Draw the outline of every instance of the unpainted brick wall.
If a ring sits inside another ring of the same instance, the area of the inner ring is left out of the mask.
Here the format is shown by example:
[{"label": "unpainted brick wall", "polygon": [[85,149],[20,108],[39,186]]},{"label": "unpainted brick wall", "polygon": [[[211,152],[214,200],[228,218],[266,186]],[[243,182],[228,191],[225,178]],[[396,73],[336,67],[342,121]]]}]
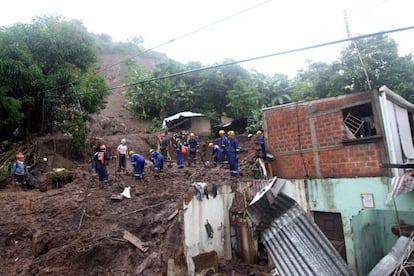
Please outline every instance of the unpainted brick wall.
[{"label": "unpainted brick wall", "polygon": [[288,179],[339,177],[381,176],[383,172],[381,165],[379,142],[348,145],[343,144],[344,134],[342,107],[369,100],[369,93],[359,93],[357,94],[349,95],[303,103],[299,103],[278,108],[269,109],[264,112],[264,117],[267,129],[267,142],[269,150],[276,157],[272,164],[274,174],[280,177]]}]

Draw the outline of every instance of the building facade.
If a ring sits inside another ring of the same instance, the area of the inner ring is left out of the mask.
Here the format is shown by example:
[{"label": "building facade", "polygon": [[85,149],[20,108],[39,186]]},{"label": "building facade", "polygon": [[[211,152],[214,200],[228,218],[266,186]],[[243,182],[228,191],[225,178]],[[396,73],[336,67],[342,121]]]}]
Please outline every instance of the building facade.
[{"label": "building facade", "polygon": [[278,177],[288,180],[283,191],[294,198],[310,214],[356,275],[366,275],[384,255],[386,255],[398,238],[390,231],[394,225],[403,223],[414,224],[414,192],[409,192],[389,200],[388,196],[395,178],[403,175],[414,160],[413,133],[413,121],[414,105],[406,101],[386,87],[381,89],[306,102],[299,102],[263,109],[264,127],[268,151],[276,157],[272,162],[273,171]]}]

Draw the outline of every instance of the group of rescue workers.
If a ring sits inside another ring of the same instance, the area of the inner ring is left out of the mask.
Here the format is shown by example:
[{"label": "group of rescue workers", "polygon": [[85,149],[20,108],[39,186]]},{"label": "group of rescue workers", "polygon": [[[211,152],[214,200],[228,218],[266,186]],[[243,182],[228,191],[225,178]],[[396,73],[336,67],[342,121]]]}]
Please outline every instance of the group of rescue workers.
[{"label": "group of rescue workers", "polygon": [[[134,170],[134,177],[137,179],[144,179],[145,175],[145,157],[141,154],[137,153],[132,150],[129,150],[126,144],[126,139],[123,138],[117,148],[118,157],[119,161],[118,166],[120,172],[125,173],[126,169],[126,164],[128,156]],[[107,152],[106,145],[102,144],[92,158],[92,167],[98,175],[100,187],[103,188],[107,185],[109,177],[108,174],[107,165],[109,160],[112,160],[117,158],[116,156],[112,156]],[[160,152],[150,148],[149,155],[149,160],[153,162],[154,166],[154,175],[157,177],[159,173],[163,172],[164,166],[164,159],[163,148],[160,140]]]},{"label": "group of rescue workers", "polygon": [[[180,169],[185,168],[185,158],[184,156],[188,154],[187,160],[189,165],[196,164],[196,155],[199,149],[199,141],[195,134],[191,132],[187,136],[187,132],[182,135],[175,135],[170,140],[164,132],[160,134],[158,146],[160,151],[149,149],[149,159],[154,165],[154,176],[157,177],[164,171],[164,160],[172,160],[169,151],[170,147],[176,150],[177,158],[177,164]],[[211,142],[207,145],[212,149],[213,163],[216,167],[218,164],[229,163],[230,176],[237,176],[239,172],[239,167],[238,156],[240,152],[239,142],[233,130],[228,131],[226,136],[225,130],[219,130],[219,144],[214,144]],[[126,161],[128,157],[134,169],[134,177],[137,179],[144,179],[145,173],[145,159],[144,155],[137,153],[132,150],[128,150],[125,139],[121,139],[121,143],[117,148],[119,160],[118,165],[120,172],[125,172],[126,168]],[[100,187],[104,187],[108,181],[108,172],[106,166],[108,161],[115,158],[108,153],[105,145],[101,145],[98,151],[94,155],[92,163],[92,167],[95,169],[99,176]],[[261,148],[261,156],[266,162],[266,153],[264,137],[262,131],[257,131],[257,143]]]},{"label": "group of rescue workers", "polygon": [[[194,133],[184,133],[184,135],[176,135],[169,139],[165,133],[161,133],[159,139],[159,150],[149,149],[149,159],[154,165],[154,176],[157,177],[164,171],[164,160],[172,160],[169,151],[170,147],[176,150],[178,168],[184,168],[185,164],[185,160],[184,156],[188,155],[187,161],[189,165],[196,164],[196,156],[199,149],[199,143],[198,139]],[[145,173],[145,156],[128,149],[125,138],[123,138],[117,148],[118,157],[110,154],[107,150],[106,145],[101,144],[92,157],[92,167],[98,175],[100,187],[103,188],[108,184],[109,177],[107,167],[108,161],[118,158],[118,164],[119,172],[125,173],[126,169],[126,164],[128,157],[134,169],[134,177],[137,179],[144,179]],[[240,152],[239,142],[233,130],[228,131],[226,136],[225,130],[219,130],[220,139],[218,144],[208,143],[213,159],[213,165],[216,166],[228,162],[231,176],[237,176],[239,169],[238,156]],[[21,184],[23,189],[26,189],[24,177],[27,173],[27,168],[24,162],[24,155],[18,152],[16,159],[11,168],[11,172],[17,182]],[[266,153],[264,137],[262,131],[257,131],[257,143],[261,148],[261,156],[266,162]]]}]

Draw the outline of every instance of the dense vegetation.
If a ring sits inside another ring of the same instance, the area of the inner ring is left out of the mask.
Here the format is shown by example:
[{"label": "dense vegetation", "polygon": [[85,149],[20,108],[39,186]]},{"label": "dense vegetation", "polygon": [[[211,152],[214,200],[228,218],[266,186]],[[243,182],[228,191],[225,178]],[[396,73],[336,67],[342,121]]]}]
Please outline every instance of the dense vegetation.
[{"label": "dense vegetation", "polygon": [[97,38],[88,32],[81,22],[75,21],[65,21],[56,17],[39,17],[34,20],[32,24],[17,24],[11,27],[0,29],[0,138],[3,142],[13,136],[25,137],[32,133],[48,133],[54,130],[68,131],[79,136],[75,140],[81,144],[87,137],[83,127],[85,114],[97,111],[105,95],[106,85],[101,75],[96,72],[95,68],[99,57]]},{"label": "dense vegetation", "polygon": [[150,119],[168,116],[180,111],[187,110],[204,113],[217,121],[221,115],[225,115],[238,118],[243,116],[253,118],[252,130],[260,128],[261,108],[286,103],[291,101],[310,100],[378,88],[385,85],[408,100],[414,103],[414,63],[412,55],[402,57],[398,56],[398,48],[396,43],[385,35],[381,35],[357,41],[344,48],[339,59],[331,64],[316,62],[310,62],[307,69],[299,71],[294,79],[290,79],[284,74],[265,75],[258,72],[250,72],[230,60],[226,60],[219,64],[206,67],[199,63],[193,62],[185,65],[169,60],[162,60],[156,71],[150,72],[145,70],[138,64],[130,63],[130,92],[134,109],[142,119]]},{"label": "dense vegetation", "polygon": [[79,151],[83,147],[86,140],[86,131],[84,124],[88,113],[93,113],[99,110],[107,93],[108,88],[97,67],[99,56],[102,52],[134,56],[142,54],[151,55],[156,66],[155,70],[149,70],[131,60],[124,61],[128,68],[129,94],[132,104],[131,108],[144,120],[152,120],[159,125],[161,119],[174,113],[186,110],[204,113],[217,122],[222,115],[238,118],[248,117],[253,119],[252,130],[260,128],[261,118],[261,108],[294,101],[315,99],[362,91],[386,85],[409,101],[414,102],[414,63],[412,55],[399,57],[397,44],[391,39],[384,35],[356,41],[345,47],[338,60],[331,63],[309,62],[308,68],[299,71],[293,80],[282,74],[267,75],[254,71],[248,71],[230,59],[219,64],[206,66],[198,62],[182,64],[155,52],[148,53],[138,45],[144,40],[139,36],[126,43],[114,43],[109,35],[96,35],[89,33],[81,22],[75,20],[67,21],[57,17],[38,17],[30,24],[19,24],[6,28],[0,28],[0,132],[1,150],[12,137],[26,137],[34,133],[48,133],[56,130],[74,134],[74,152]]}]

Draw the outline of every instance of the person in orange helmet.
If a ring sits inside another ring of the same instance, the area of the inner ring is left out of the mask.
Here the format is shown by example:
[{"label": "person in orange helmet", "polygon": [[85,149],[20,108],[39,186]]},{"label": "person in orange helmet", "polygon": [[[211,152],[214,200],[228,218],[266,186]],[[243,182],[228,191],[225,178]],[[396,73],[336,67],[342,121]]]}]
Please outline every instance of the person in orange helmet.
[{"label": "person in orange helmet", "polygon": [[23,190],[27,190],[27,183],[26,178],[28,171],[27,167],[24,161],[24,156],[20,151],[16,156],[16,160],[12,165],[11,169],[11,173],[13,176],[17,184],[22,187]]},{"label": "person in orange helmet", "polygon": [[99,180],[100,188],[105,188],[108,182],[109,178],[108,172],[107,169],[107,164],[109,160],[115,159],[115,157],[110,155],[107,151],[106,145],[102,144],[101,144],[99,148],[99,151],[94,154],[93,162],[93,166],[97,172],[99,176]]}]

